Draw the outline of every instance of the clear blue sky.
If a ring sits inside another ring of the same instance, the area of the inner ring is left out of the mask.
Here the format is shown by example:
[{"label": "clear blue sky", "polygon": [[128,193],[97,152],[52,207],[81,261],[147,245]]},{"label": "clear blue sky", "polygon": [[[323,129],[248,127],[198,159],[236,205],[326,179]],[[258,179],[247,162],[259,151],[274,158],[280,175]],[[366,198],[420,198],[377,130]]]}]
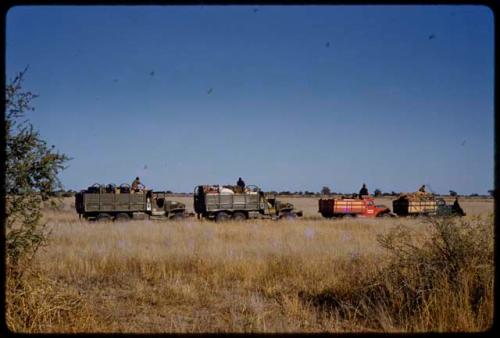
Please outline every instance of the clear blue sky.
[{"label": "clear blue sky", "polygon": [[493,99],[494,63],[493,14],[487,7],[473,6],[283,6],[115,7],[14,7],[7,14],[6,69],[8,79],[29,64],[25,88],[40,94],[35,101],[36,111],[28,116],[46,140],[74,159],[60,176],[66,189],[80,190],[94,183],[129,183],[138,175],[149,188],[189,192],[198,184],[234,184],[239,176],[265,190],[318,191],[325,185],[335,191],[356,192],[365,181],[370,191],[414,191],[425,182],[436,192],[446,193],[452,189],[462,194],[485,193],[493,187],[494,117]]}]

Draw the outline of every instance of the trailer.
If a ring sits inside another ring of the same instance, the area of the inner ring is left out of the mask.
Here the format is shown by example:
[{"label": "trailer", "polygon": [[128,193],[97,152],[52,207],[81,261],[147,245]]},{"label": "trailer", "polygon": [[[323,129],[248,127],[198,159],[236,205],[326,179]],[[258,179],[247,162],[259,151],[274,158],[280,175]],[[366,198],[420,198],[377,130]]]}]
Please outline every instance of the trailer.
[{"label": "trailer", "polygon": [[358,199],[350,198],[336,198],[320,199],[318,202],[318,211],[324,218],[343,217],[365,217],[369,218],[391,216],[391,213],[389,208],[383,205],[376,205],[373,198],[364,196]]},{"label": "trailer", "polygon": [[218,222],[225,221],[230,219],[239,221],[258,218],[265,219],[294,219],[303,215],[302,211],[295,210],[293,204],[279,201],[275,196],[267,196],[257,186],[251,185],[247,186],[243,189],[228,185],[224,186],[216,185],[200,185],[195,187],[194,192],[194,209],[198,219],[204,218],[214,220]]}]

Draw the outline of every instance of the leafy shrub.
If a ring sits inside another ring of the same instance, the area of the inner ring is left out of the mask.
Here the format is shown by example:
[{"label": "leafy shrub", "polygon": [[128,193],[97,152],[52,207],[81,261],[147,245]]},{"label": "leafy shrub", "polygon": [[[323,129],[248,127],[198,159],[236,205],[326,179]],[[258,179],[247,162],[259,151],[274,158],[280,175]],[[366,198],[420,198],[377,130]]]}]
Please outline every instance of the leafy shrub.
[{"label": "leafy shrub", "polygon": [[57,176],[64,167],[64,163],[69,160],[67,156],[56,151],[54,146],[48,147],[46,143],[26,118],[26,112],[35,110],[30,103],[37,95],[22,89],[23,78],[27,68],[22,72],[18,73],[14,79],[6,85],[5,110],[6,159],[5,172],[5,237],[6,271],[9,291],[6,295],[7,311],[7,317],[12,329],[23,327],[14,323],[24,323],[40,316],[35,312],[29,312],[32,308],[28,307],[28,300],[35,296],[32,285],[26,281],[26,275],[31,273],[30,268],[31,262],[36,252],[46,241],[49,234],[41,221],[42,215],[42,209],[48,201],[50,206],[54,206],[50,198],[53,191],[61,186]]},{"label": "leafy shrub", "polygon": [[494,269],[492,220],[477,219],[467,222],[458,222],[449,218],[429,220],[427,235],[422,238],[417,237],[410,228],[399,225],[387,234],[378,237],[379,244],[388,251],[388,264],[378,270],[370,276],[354,276],[343,285],[327,289],[315,295],[300,295],[306,300],[326,311],[332,311],[349,320],[354,318],[367,328],[384,329],[387,325],[406,331],[476,331],[488,329],[492,323],[493,311],[493,285]]}]

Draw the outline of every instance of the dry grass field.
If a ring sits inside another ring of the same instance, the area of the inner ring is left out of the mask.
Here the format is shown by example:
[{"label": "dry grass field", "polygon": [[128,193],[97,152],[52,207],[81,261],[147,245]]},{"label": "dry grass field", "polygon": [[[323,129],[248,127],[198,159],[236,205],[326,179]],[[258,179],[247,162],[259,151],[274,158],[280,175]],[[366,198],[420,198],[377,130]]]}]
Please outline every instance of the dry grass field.
[{"label": "dry grass field", "polygon": [[[253,221],[218,224],[193,218],[186,221],[133,221],[122,223],[93,223],[80,220],[72,207],[73,199],[66,199],[62,210],[46,210],[45,217],[51,232],[48,244],[38,251],[27,276],[29,291],[17,305],[22,314],[7,313],[8,326],[14,331],[31,332],[122,332],[145,333],[170,332],[346,332],[482,331],[490,327],[493,316],[493,247],[492,200],[462,200],[467,222],[473,225],[456,234],[451,228],[433,226],[421,219],[363,219],[327,220],[318,218],[316,198],[281,198],[291,202],[304,211],[304,219],[288,221]],[[406,229],[415,248],[427,243],[437,228],[447,238],[459,238],[447,247],[451,253],[451,269],[437,261],[432,247],[412,251],[411,255],[397,258],[379,242],[380,235],[385,235],[386,243],[397,234],[392,229]],[[192,212],[192,198],[177,198],[182,200]],[[391,199],[381,198],[377,202],[391,207]],[[14,297],[7,288],[7,302]]]}]

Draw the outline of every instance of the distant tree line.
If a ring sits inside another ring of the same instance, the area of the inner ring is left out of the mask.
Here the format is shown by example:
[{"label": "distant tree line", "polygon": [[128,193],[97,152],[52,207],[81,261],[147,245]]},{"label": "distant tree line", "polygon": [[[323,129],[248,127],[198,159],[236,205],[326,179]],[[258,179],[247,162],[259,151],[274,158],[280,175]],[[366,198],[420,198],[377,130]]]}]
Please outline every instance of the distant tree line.
[{"label": "distant tree line", "polygon": [[[320,197],[324,195],[352,195],[352,193],[344,193],[331,191],[330,187],[324,186],[320,192],[315,192],[306,190],[304,191],[291,191],[287,190],[283,191],[278,191],[272,190],[266,193],[274,195],[291,196],[299,196],[316,197]],[[74,197],[77,192],[71,189],[67,190],[59,189],[61,190],[56,190],[49,193],[49,196],[54,197]],[[392,192],[384,192],[377,188],[373,192],[373,197],[391,197],[398,196],[401,192],[390,191]],[[467,195],[461,195],[453,190],[449,190],[448,196],[452,197],[456,197],[460,196],[465,197],[487,197],[487,195],[481,195],[476,193],[472,193]],[[170,190],[166,190],[166,194],[171,194],[179,196],[191,196],[193,193],[174,192]],[[495,193],[494,189],[492,189],[487,191],[491,197],[495,197]],[[432,193],[434,195],[440,195]],[[440,196],[446,196],[445,194]]]}]

